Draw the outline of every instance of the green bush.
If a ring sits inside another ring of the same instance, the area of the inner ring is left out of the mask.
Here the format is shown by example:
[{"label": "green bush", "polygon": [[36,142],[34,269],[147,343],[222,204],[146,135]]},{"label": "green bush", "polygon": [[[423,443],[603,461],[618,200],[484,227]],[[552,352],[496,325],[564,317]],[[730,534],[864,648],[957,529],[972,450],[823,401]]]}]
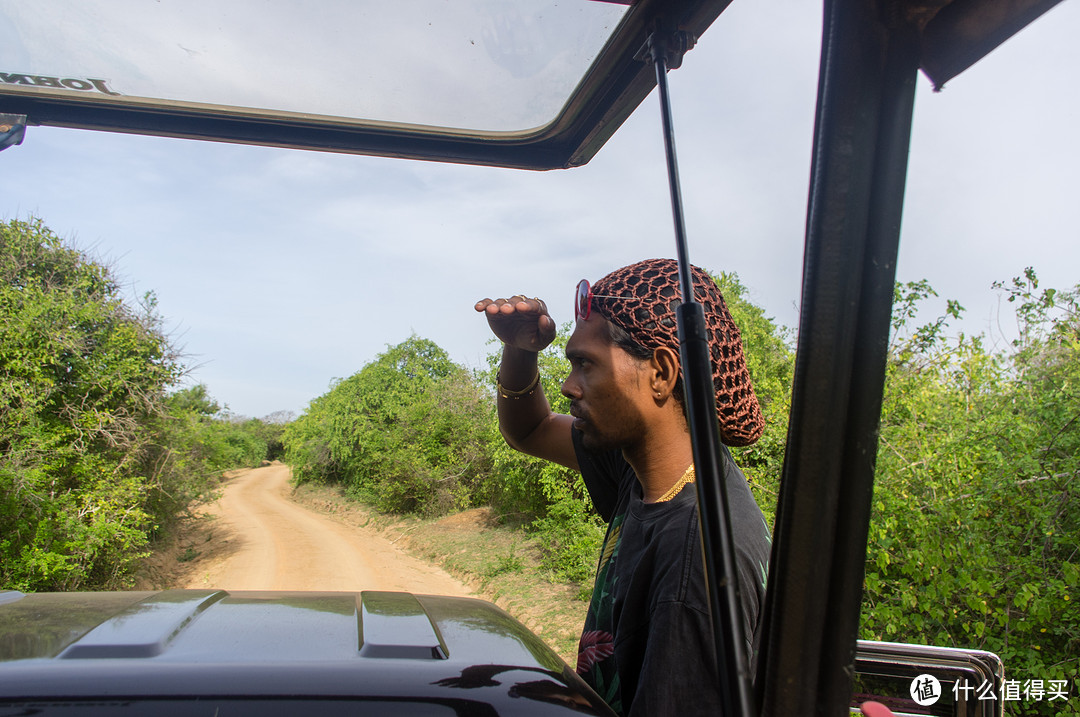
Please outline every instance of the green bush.
[{"label": "green bush", "polygon": [[[998,350],[986,348],[984,336],[945,338],[948,318],[960,316],[961,307],[950,301],[943,317],[909,332],[906,327],[921,302],[936,294],[922,281],[899,287],[883,414],[863,606],[863,636],[867,638],[984,649],[1000,654],[1011,679],[1068,680],[1074,695],[1080,670],[1080,611],[1072,606],[1080,587],[1080,492],[1075,488],[1080,469],[1080,331],[1079,292],[1040,291],[1033,271],[1007,285],[997,285],[1016,309],[1020,337]],[[1028,713],[1053,714],[1062,703],[1019,702]]]},{"label": "green bush", "polygon": [[282,426],[271,428],[258,419],[237,420],[226,413],[210,396],[207,387],[201,384],[173,392],[165,398],[163,412],[152,425],[153,439],[146,452],[154,489],[148,497],[148,509],[156,517],[153,537],[167,531],[176,519],[186,514],[190,506],[211,496],[218,487],[222,473],[227,470],[256,466],[271,457],[270,441],[283,430]]},{"label": "green bush", "polygon": [[146,553],[151,538],[215,487],[221,470],[258,463],[267,453],[267,441],[249,425],[223,420],[203,386],[168,394],[185,370],[161,327],[151,293],[135,308],[125,300],[110,270],[65,243],[37,220],[0,223],[0,587],[29,591],[125,587],[136,562]]},{"label": "green bush", "polygon": [[0,223],[0,569],[0,585],[27,590],[61,589],[118,584],[145,547],[156,517],[145,508],[154,484],[147,459],[155,437],[151,426],[162,417],[165,389],[183,372],[177,357],[162,332],[149,295],[143,307],[135,309],[122,300],[119,284],[107,269],[67,246],[38,220]]},{"label": "green bush", "polygon": [[[1033,271],[998,287],[1016,310],[1019,338],[1006,346],[990,348],[984,336],[947,338],[948,321],[961,315],[962,307],[949,301],[942,317],[918,327],[911,326],[933,291],[924,281],[898,287],[881,425],[873,517],[869,532],[862,623],[863,638],[987,649],[1004,657],[1010,679],[1068,680],[1073,696],[1080,667],[1080,611],[1073,608],[1080,578],[1080,493],[1075,487],[1080,467],[1080,291],[1040,291]],[[306,414],[285,429],[286,453],[298,479],[337,482],[383,509],[431,514],[482,503],[491,504],[505,518],[543,535],[545,565],[557,576],[587,583],[593,571],[604,528],[593,511],[579,473],[510,450],[498,432],[492,388],[501,352],[496,344],[485,374],[474,377],[451,363],[437,346],[414,336],[314,401]],[[768,519],[772,517],[781,474],[794,364],[789,334],[749,301],[737,275],[717,277],[746,346],[748,367],[766,419],[766,433],[756,445],[733,451]],[[563,326],[555,343],[540,355],[542,384],[555,412],[569,409],[559,387],[569,368],[563,354],[570,327]],[[1024,709],[1062,707],[1061,702],[1028,702]]]},{"label": "green bush", "polygon": [[741,334],[748,370],[765,419],[765,430],[761,438],[750,446],[731,449],[734,459],[745,475],[769,525],[773,524],[782,470],[794,370],[794,355],[791,332],[765,315],[764,310],[750,301],[747,295],[748,291],[735,273],[723,273],[714,277],[725,298],[725,302]]},{"label": "green bush", "polygon": [[429,341],[414,336],[380,355],[358,373],[333,385],[329,392],[311,402],[307,412],[287,427],[283,437],[286,461],[293,466],[295,481],[335,482],[384,511],[436,515],[475,506],[487,491],[486,480],[490,473],[489,428],[493,419],[493,405],[466,370],[452,362],[441,348]]}]

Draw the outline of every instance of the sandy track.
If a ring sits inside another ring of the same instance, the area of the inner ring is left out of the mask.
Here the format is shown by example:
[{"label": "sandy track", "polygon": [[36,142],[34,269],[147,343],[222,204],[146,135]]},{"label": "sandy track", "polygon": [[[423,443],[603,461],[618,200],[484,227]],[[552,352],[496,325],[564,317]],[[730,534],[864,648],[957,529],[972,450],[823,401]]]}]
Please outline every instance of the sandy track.
[{"label": "sandy track", "polygon": [[414,558],[370,528],[348,526],[306,508],[290,500],[290,468],[277,464],[241,473],[226,485],[221,499],[210,508],[217,517],[214,524],[215,542],[219,544],[211,556],[193,563],[185,587],[236,590],[396,590],[430,594],[473,595],[467,587],[441,569]]}]

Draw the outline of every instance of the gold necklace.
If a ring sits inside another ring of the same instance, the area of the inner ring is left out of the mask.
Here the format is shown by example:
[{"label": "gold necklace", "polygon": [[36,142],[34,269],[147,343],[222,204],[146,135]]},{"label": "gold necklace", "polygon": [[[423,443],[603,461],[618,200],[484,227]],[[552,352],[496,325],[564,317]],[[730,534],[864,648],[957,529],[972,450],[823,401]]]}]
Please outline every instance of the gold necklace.
[{"label": "gold necklace", "polygon": [[688,484],[694,482],[696,476],[695,472],[695,468],[692,463],[687,469],[679,480],[664,494],[655,502],[664,502],[669,501],[679,494],[680,491]]}]

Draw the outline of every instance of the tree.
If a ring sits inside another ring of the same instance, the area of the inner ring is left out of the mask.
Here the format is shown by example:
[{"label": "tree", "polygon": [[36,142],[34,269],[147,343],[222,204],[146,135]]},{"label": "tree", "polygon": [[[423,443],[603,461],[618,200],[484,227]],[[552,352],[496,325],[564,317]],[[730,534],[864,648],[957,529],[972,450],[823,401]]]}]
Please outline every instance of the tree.
[{"label": "tree", "polygon": [[285,455],[298,481],[338,482],[383,510],[434,515],[474,505],[484,490],[490,465],[487,437],[493,409],[486,395],[478,388],[467,370],[451,361],[445,351],[430,341],[414,336],[382,354],[356,374],[333,385],[329,392],[311,402],[307,412],[284,430]]},{"label": "tree", "polygon": [[[1071,605],[1080,586],[1080,493],[1075,486],[1080,470],[1080,311],[1080,287],[1068,292],[1038,291],[1038,280],[1031,269],[1008,285],[996,284],[1016,309],[1017,339],[998,349],[987,348],[984,336],[947,338],[948,319],[960,316],[961,306],[949,301],[942,317],[914,329],[907,328],[920,303],[937,295],[924,281],[899,286],[883,410],[863,609],[863,637],[985,649],[1003,657],[1010,675],[1022,679],[1067,680],[1072,686],[1080,672],[1080,613]],[[1064,705],[1029,702],[1023,708],[1053,714]]]},{"label": "tree", "polygon": [[155,315],[152,295],[136,310],[123,301],[118,284],[108,269],[67,246],[38,220],[0,223],[0,582],[9,587],[70,589],[86,584],[115,583],[146,543],[146,530],[154,524],[143,503],[150,484],[141,464],[152,436],[146,425],[161,415],[165,390],[183,370]]},{"label": "tree", "polygon": [[170,393],[164,400],[164,411],[150,426],[154,440],[147,446],[145,462],[153,489],[148,496],[148,503],[158,525],[168,527],[174,519],[186,514],[188,507],[214,492],[223,470],[255,466],[270,456],[270,443],[274,435],[280,435],[281,427],[273,428],[256,419],[235,419],[210,396],[207,386],[200,384]]}]

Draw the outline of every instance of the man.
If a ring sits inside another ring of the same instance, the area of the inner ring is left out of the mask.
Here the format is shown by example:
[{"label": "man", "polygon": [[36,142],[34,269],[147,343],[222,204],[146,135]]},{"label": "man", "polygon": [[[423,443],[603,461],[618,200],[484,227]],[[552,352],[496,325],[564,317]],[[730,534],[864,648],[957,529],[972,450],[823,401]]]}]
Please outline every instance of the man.
[{"label": "man", "polygon": [[[717,675],[696,510],[692,451],[684,404],[674,309],[680,304],[676,263],[656,258],[616,270],[591,287],[584,281],[578,287],[575,328],[565,350],[572,368],[561,389],[571,401],[570,416],[553,413],[539,383],[537,356],[555,337],[556,327],[543,301],[522,296],[477,302],[476,311],[485,313],[492,331],[504,344],[497,386],[500,430],[513,448],[581,471],[596,510],[609,523],[579,650],[578,672],[620,715],[718,715]],[[738,332],[714,281],[700,269],[694,268],[695,297],[705,308],[722,441],[729,445],[749,445],[762,434],[763,420],[749,380]],[[744,479],[725,448],[723,470],[730,502],[747,658],[752,660],[769,554],[769,531]]]}]

